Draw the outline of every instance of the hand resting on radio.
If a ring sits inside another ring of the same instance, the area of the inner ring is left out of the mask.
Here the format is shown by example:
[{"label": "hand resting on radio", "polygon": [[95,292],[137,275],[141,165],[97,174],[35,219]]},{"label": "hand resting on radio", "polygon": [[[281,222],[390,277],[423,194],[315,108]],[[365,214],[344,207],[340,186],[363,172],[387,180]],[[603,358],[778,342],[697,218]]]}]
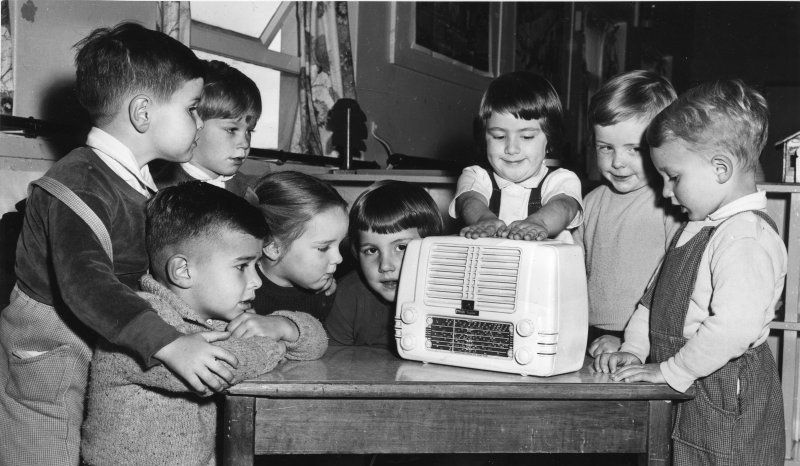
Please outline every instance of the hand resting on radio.
[{"label": "hand resting on radio", "polygon": [[500,236],[499,232],[505,231],[507,228],[506,223],[494,217],[479,222],[469,226],[465,227],[460,230],[460,235],[471,239],[475,239],[485,237],[489,237]]}]

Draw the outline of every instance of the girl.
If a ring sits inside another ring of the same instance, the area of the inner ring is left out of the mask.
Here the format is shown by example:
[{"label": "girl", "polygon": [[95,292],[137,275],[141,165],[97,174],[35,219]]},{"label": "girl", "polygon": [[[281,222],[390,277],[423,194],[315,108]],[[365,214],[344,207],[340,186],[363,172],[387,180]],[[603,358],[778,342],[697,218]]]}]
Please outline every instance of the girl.
[{"label": "girl", "polygon": [[343,261],[338,247],[347,234],[348,222],[346,210],[347,204],[333,187],[318,179],[300,172],[284,171],[267,174],[256,185],[255,192],[259,201],[259,207],[271,230],[272,237],[265,246],[258,267],[264,285],[257,291],[253,308],[259,314],[266,315],[278,310],[293,310],[307,312],[322,321],[326,318],[333,301],[331,289],[335,284],[333,276],[338,264]]}]

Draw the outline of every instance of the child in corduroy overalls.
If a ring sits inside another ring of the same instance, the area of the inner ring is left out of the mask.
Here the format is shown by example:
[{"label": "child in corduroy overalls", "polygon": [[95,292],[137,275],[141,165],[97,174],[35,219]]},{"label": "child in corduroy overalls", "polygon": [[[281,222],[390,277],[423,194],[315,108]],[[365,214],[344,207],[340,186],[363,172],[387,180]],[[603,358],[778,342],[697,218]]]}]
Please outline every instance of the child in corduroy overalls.
[{"label": "child in corduroy overalls", "polygon": [[572,244],[573,240],[568,230],[576,228],[582,221],[581,182],[574,173],[563,168],[551,169],[543,163],[547,155],[557,155],[561,145],[563,126],[562,106],[555,90],[545,78],[530,72],[519,71],[502,75],[494,80],[483,95],[479,111],[484,133],[488,166],[471,166],[464,169],[458,180],[455,196],[449,207],[449,214],[454,218],[461,218],[466,225],[459,234],[469,238],[489,237],[493,236],[522,240],[540,240],[552,237]]},{"label": "child in corduroy overalls", "polygon": [[614,380],[664,382],[680,392],[694,387],[694,399],[679,404],[673,432],[675,465],[723,464],[728,465],[778,465],[784,462],[785,439],[782,394],[775,360],[767,345],[769,325],[782,292],[787,265],[787,250],[766,210],[766,195],[756,189],[755,171],[767,137],[768,112],[765,98],[736,79],[703,84],[689,91],[655,117],[646,133],[653,162],[664,181],[664,196],[683,208],[690,220],[676,234],[660,266],[626,328],[621,352],[602,354],[595,362],[596,369],[611,373]]},{"label": "child in corduroy overalls", "polygon": [[178,162],[188,161],[201,122],[195,110],[203,85],[201,64],[190,49],[166,35],[129,22],[110,28],[99,28],[78,44],[76,83],[77,97],[94,122],[84,146],[61,158],[31,190],[16,255],[17,282],[9,304],[0,315],[0,465],[78,464],[85,394],[94,338],[98,334],[128,350],[144,368],[163,363],[200,392],[225,389],[234,376],[220,364],[219,359],[238,365],[232,353],[208,342],[228,337],[222,332],[184,336],[161,319],[149,303],[137,295],[138,281],[148,268],[144,237],[146,201],[155,188],[146,163],[158,158]]}]

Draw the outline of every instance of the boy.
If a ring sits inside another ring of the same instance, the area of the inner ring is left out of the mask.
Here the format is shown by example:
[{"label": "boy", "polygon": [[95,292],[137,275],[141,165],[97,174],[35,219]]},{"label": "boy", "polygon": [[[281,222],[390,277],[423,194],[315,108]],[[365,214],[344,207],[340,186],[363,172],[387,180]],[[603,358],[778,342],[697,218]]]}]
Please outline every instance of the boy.
[{"label": "boy", "polygon": [[653,118],[677,97],[672,85],[664,78],[650,71],[636,70],[616,76],[603,85],[591,99],[588,111],[588,122],[593,128],[598,169],[606,182],[588,194],[584,200],[584,222],[572,233],[576,243],[584,247],[589,296],[589,354],[593,356],[603,352],[613,352],[619,349],[625,326],[634,311],[652,273],[657,267],[679,223],[671,207],[659,194],[660,182],[650,162],[643,139],[645,129]]},{"label": "boy", "polygon": [[353,254],[358,258],[359,270],[351,272],[341,280],[331,311],[326,320],[326,326],[332,344],[363,346],[377,346],[394,348],[394,305],[401,266],[407,245],[411,240],[434,235],[441,235],[443,231],[443,222],[435,202],[423,188],[412,183],[388,180],[376,183],[363,192],[354,202],[349,215],[349,236]]},{"label": "boy", "polygon": [[114,256],[111,260],[84,218],[37,186],[33,188],[27,202],[26,216],[17,249],[16,264],[17,283],[10,303],[0,315],[0,387],[0,437],[5,442],[0,450],[0,464],[78,464],[83,402],[93,339],[97,334],[131,351],[146,368],[162,362],[199,390],[226,388],[231,377],[219,359],[235,367],[236,357],[196,336],[185,336],[163,321],[146,301],[136,295],[137,280],[148,268],[144,242],[145,200],[155,189],[146,164],[158,158],[179,162],[188,161],[201,122],[195,111],[203,84],[201,65],[190,49],[166,35],[128,22],[112,28],[99,28],[78,44],[76,81],[77,95],[95,123],[87,137],[87,146],[76,149],[53,165],[46,176],[65,185],[99,218],[94,226],[107,230]]},{"label": "boy", "polygon": [[566,230],[576,228],[582,221],[581,189],[580,182],[574,173],[564,169],[551,170],[543,164],[547,154],[559,151],[563,129],[562,107],[556,91],[546,79],[533,73],[520,71],[506,74],[494,79],[485,92],[480,105],[480,115],[483,125],[489,167],[472,166],[464,169],[458,181],[455,198],[448,211],[453,218],[461,217],[466,225],[459,234],[469,238],[495,236],[521,240],[541,240],[549,237],[572,243],[572,235]]},{"label": "boy", "polygon": [[238,172],[249,153],[251,136],[260,116],[262,108],[260,93],[255,83],[240,71],[222,62],[215,61],[202,61],[204,68],[204,87],[197,111],[204,124],[199,131],[196,145],[193,149],[191,160],[180,164],[166,163],[152,174],[159,188],[195,179],[205,181],[228,190],[244,198],[248,192],[248,179]]},{"label": "boy", "polygon": [[[217,343],[236,355],[240,365],[229,368],[237,380],[255,377],[271,370],[284,358],[305,360],[320,358],[327,346],[325,332],[319,321],[304,313],[279,311],[269,316],[258,316],[248,313],[255,291],[261,284],[255,266],[269,230],[258,209],[232,193],[196,180],[162,190],[148,203],[146,237],[152,273],[141,278],[142,295],[163,319],[182,333],[209,335],[229,330],[234,337]],[[157,366],[144,370],[122,347],[101,341],[93,357],[82,448],[83,461],[89,464],[213,464],[217,429],[216,400],[197,396],[190,387],[163,367]],[[256,318],[267,324],[264,331],[247,338],[239,338],[245,327],[240,324],[250,318]]]},{"label": "boy", "polygon": [[[689,222],[675,235],[659,269],[626,328],[624,342],[619,353],[603,354],[595,362],[596,369],[611,373],[614,380],[664,382],[680,392],[695,387],[695,399],[680,404],[673,432],[675,465],[718,464],[783,465],[785,448],[782,394],[775,361],[766,343],[776,304],[782,293],[787,264],[787,252],[772,220],[765,214],[766,195],[756,190],[755,171],[767,137],[768,110],[764,97],[738,80],[705,83],[687,92],[655,118],[646,132],[654,164],[664,181],[664,197],[669,198],[688,215]],[[643,365],[648,355],[651,363]]]}]

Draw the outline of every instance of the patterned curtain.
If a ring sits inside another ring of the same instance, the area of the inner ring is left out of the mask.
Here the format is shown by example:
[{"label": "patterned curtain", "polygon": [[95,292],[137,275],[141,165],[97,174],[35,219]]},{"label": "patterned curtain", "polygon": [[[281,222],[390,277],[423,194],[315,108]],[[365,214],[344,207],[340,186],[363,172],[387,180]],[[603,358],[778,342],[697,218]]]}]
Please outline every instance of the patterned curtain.
[{"label": "patterned curtain", "polygon": [[11,115],[13,108],[14,87],[13,72],[13,38],[10,27],[9,2],[3,0],[0,4],[0,10],[2,14],[2,19],[0,23],[0,45],[2,48],[0,52],[1,57],[0,72],[0,113]]},{"label": "patterned curtain", "polygon": [[187,46],[190,46],[190,23],[191,19],[190,6],[189,1],[159,1],[157,4],[157,20],[156,29],[178,40]]},{"label": "patterned curtain", "polygon": [[325,127],[329,110],[338,99],[345,98],[356,99],[355,85],[349,27],[347,2],[313,2],[297,1],[297,6],[300,64],[299,89],[299,105],[291,142],[291,152],[320,155],[330,154],[331,149],[329,141],[331,134]]}]

